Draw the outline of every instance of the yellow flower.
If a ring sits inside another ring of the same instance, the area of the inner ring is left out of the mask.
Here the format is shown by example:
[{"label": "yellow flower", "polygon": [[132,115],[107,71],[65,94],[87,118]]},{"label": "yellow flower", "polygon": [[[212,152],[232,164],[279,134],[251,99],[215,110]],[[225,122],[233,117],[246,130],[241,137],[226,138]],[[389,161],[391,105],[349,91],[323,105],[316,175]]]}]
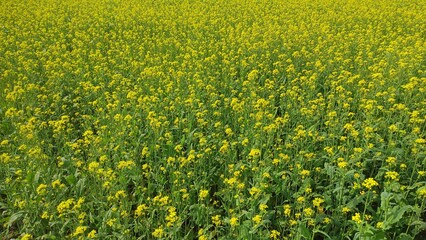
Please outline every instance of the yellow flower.
[{"label": "yellow flower", "polygon": [[271,178],[271,176],[269,172],[265,172],[261,175],[265,178]]},{"label": "yellow flower", "polygon": [[270,234],[270,238],[275,239],[276,239],[280,236],[280,232],[279,232],[276,230],[272,230]]},{"label": "yellow flower", "polygon": [[42,219],[48,219],[49,217],[49,215],[47,211],[44,211],[42,215],[41,216]]},{"label": "yellow flower", "polygon": [[398,181],[399,179],[398,180],[399,174],[397,172],[393,171],[387,171],[385,174],[385,178],[388,178],[389,179]]},{"label": "yellow flower", "polygon": [[[149,148],[145,146],[145,148],[144,146],[141,152],[141,156],[144,157],[148,157],[150,154]],[[182,148],[182,146],[181,145],[177,145],[175,148],[175,149],[178,153]]]},{"label": "yellow flower", "polygon": [[24,240],[30,240],[34,237],[30,234],[26,234],[22,235],[23,236],[19,239]]},{"label": "yellow flower", "polygon": [[285,204],[287,205],[284,205],[284,215],[288,217],[290,216],[291,212],[291,206],[289,204]]},{"label": "yellow flower", "polygon": [[417,195],[421,198],[426,198],[426,187],[423,187],[417,190]]},{"label": "yellow flower", "polygon": [[74,199],[70,198],[72,199],[65,200],[67,201],[63,201],[57,206],[57,210],[59,214],[61,214],[65,212],[66,210],[70,209],[71,205],[74,204]]},{"label": "yellow flower", "polygon": [[266,204],[260,204],[259,206],[259,210],[262,211],[266,210],[268,207]]},{"label": "yellow flower", "polygon": [[229,149],[229,142],[225,140],[222,142],[222,145],[219,150],[220,153],[226,153]]},{"label": "yellow flower", "polygon": [[342,212],[346,214],[347,213],[351,211],[351,209],[347,207],[343,207],[342,210]]},{"label": "yellow flower", "polygon": [[212,216],[211,219],[213,223],[217,226],[221,225],[220,215],[214,215],[216,216]]},{"label": "yellow flower", "polygon": [[372,216],[367,214],[365,216],[364,214],[364,218],[367,222],[368,221],[372,219]]},{"label": "yellow flower", "polygon": [[387,163],[391,164],[395,164],[396,160],[396,158],[394,157],[388,157],[386,160]]},{"label": "yellow flower", "polygon": [[234,217],[233,216],[230,220],[230,224],[233,228],[234,227],[238,225],[238,218]]},{"label": "yellow flower", "polygon": [[360,153],[364,150],[361,148],[354,148],[354,152],[356,153]]},{"label": "yellow flower", "polygon": [[107,222],[107,225],[111,227],[114,225],[117,220],[116,218],[111,218],[113,219],[109,219]]},{"label": "yellow flower", "polygon": [[339,162],[337,163],[339,164],[337,164],[339,168],[344,168],[349,164],[347,162],[343,161]]},{"label": "yellow flower", "polygon": [[250,195],[254,196],[260,193],[262,191],[260,189],[256,187],[252,187],[249,192],[250,194]]},{"label": "yellow flower", "polygon": [[258,224],[262,221],[262,217],[259,215],[257,215],[253,217],[252,220],[254,222],[257,224]]},{"label": "yellow flower", "polygon": [[199,139],[199,143],[201,147],[202,146],[206,145],[207,141],[208,140],[204,137],[202,137]]},{"label": "yellow flower", "polygon": [[85,226],[78,226],[75,230],[73,234],[71,235],[73,236],[77,236],[82,234],[86,231],[87,227]]},{"label": "yellow flower", "polygon": [[333,147],[328,146],[323,149],[328,153],[328,155],[332,156],[333,154],[334,156]]},{"label": "yellow flower", "polygon": [[306,178],[305,177],[310,175],[310,171],[308,170],[303,170],[299,173],[302,175],[302,178]]},{"label": "yellow flower", "polygon": [[125,169],[130,169],[135,166],[135,163],[131,160],[127,161],[119,161],[118,166],[117,164],[117,169],[121,170],[127,168]]},{"label": "yellow flower", "polygon": [[100,164],[98,163],[100,162],[92,161],[94,162],[90,162],[88,165],[88,171],[93,172],[95,172],[98,168]]},{"label": "yellow flower", "polygon": [[53,181],[51,184],[53,188],[60,187],[61,186],[61,182],[58,178],[58,180]]},{"label": "yellow flower", "polygon": [[209,194],[209,191],[207,190],[200,190],[199,197],[200,200],[204,200]]},{"label": "yellow flower", "polygon": [[137,209],[135,211],[135,216],[138,217],[143,215],[145,210],[149,208],[145,205],[147,204],[140,204],[142,205],[138,205]]},{"label": "yellow flower", "polygon": [[80,197],[75,204],[73,208],[73,210],[77,210],[81,208],[81,206],[84,202],[85,201],[84,197]]},{"label": "yellow flower", "polygon": [[47,186],[46,184],[41,184],[37,187],[37,191],[36,189],[38,195],[42,195],[46,194],[46,190]]},{"label": "yellow flower", "polygon": [[303,210],[303,214],[304,213],[306,217],[310,217],[313,216],[314,212],[311,208],[306,208]]},{"label": "yellow flower", "polygon": [[359,223],[363,222],[362,221],[360,213],[354,213],[356,214],[352,216],[352,220],[359,224]]},{"label": "yellow flower", "polygon": [[231,128],[226,128],[225,132],[227,136],[232,136],[233,134],[233,132]]},{"label": "yellow flower", "polygon": [[277,158],[273,159],[273,162],[272,163],[276,166],[282,161],[279,159],[275,159]]},{"label": "yellow flower", "polygon": [[109,189],[111,186],[111,182],[107,181],[105,181],[102,186],[107,189]]},{"label": "yellow flower", "polygon": [[162,226],[159,227],[154,230],[154,232],[152,232],[153,237],[158,238],[162,238],[164,234],[164,231]]},{"label": "yellow flower", "polygon": [[324,203],[324,199],[322,198],[318,198],[318,197],[316,198],[312,201],[314,206],[318,208],[319,208],[322,203]]},{"label": "yellow flower", "polygon": [[258,78],[259,72],[258,70],[253,70],[248,74],[247,78],[249,82],[250,80],[250,82],[256,80]]},{"label": "yellow flower", "polygon": [[95,238],[96,234],[96,230],[93,230],[89,232],[87,236],[89,238]]},{"label": "yellow flower", "polygon": [[397,125],[393,124],[388,127],[391,132],[396,132],[398,129]]},{"label": "yellow flower", "polygon": [[115,193],[115,198],[117,199],[121,199],[126,197],[126,194],[124,190],[120,190]]},{"label": "yellow flower", "polygon": [[369,179],[365,179],[362,184],[365,187],[369,190],[371,190],[374,186],[378,186],[379,184],[372,178],[367,178]]},{"label": "yellow flower", "polygon": [[255,158],[260,156],[261,155],[261,151],[258,149],[251,149],[249,155],[249,157],[251,157]]}]

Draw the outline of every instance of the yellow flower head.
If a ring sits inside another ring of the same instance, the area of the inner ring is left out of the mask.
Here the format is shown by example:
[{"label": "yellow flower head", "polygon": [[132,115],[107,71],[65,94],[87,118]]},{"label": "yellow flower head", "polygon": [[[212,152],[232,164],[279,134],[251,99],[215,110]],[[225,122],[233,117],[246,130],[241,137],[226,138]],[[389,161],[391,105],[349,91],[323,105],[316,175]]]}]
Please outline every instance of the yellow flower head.
[{"label": "yellow flower head", "polygon": [[42,195],[46,194],[46,190],[47,186],[46,184],[41,184],[37,187],[37,191],[36,189],[38,195]]},{"label": "yellow flower head", "polygon": [[365,187],[369,190],[371,190],[374,186],[378,186],[379,185],[377,181],[376,181],[372,178],[368,178],[364,180],[362,184]]},{"label": "yellow flower head", "polygon": [[199,194],[199,198],[200,200],[204,200],[209,194],[209,190],[200,190]]},{"label": "yellow flower head", "polygon": [[89,232],[87,236],[89,238],[95,238],[96,234],[96,230],[93,230]]},{"label": "yellow flower head", "polygon": [[418,188],[417,193],[418,197],[422,198],[426,198],[426,187],[423,187],[419,189]]},{"label": "yellow flower head", "polygon": [[348,207],[343,207],[342,210],[342,212],[346,214],[347,213],[351,211],[352,210]]},{"label": "yellow flower head", "polygon": [[234,227],[238,225],[238,218],[234,217],[233,216],[230,220],[230,224],[233,228]]},{"label": "yellow flower head", "polygon": [[352,221],[354,221],[359,224],[359,223],[363,222],[362,221],[360,213],[354,213],[356,214],[352,216]]},{"label": "yellow flower head", "polygon": [[258,224],[262,221],[262,217],[259,215],[255,215],[252,219],[252,221],[256,223],[257,224]]},{"label": "yellow flower head", "polygon": [[255,196],[261,192],[261,189],[260,189],[256,187],[252,187],[249,192],[250,192],[250,195]]},{"label": "yellow flower head", "polygon": [[135,211],[135,216],[138,217],[142,215],[143,215],[145,210],[149,208],[145,205],[147,204],[142,204],[140,205],[139,205]]},{"label": "yellow flower head", "polygon": [[310,217],[313,216],[314,212],[311,208],[305,208],[304,210],[303,208],[303,213],[304,213],[306,217]]},{"label": "yellow flower head", "polygon": [[387,171],[385,174],[385,178],[398,181],[399,179],[398,180],[399,174],[397,172],[393,171]]},{"label": "yellow flower head", "polygon": [[288,217],[290,216],[291,212],[291,206],[289,204],[285,204],[287,205],[284,205],[284,215]]},{"label": "yellow flower head", "polygon": [[154,232],[152,232],[153,237],[158,238],[162,238],[164,235],[164,231],[162,226],[159,227],[154,230]]},{"label": "yellow flower head", "polygon": [[312,201],[314,206],[318,208],[319,208],[322,203],[324,203],[324,199],[322,198],[318,198],[318,197],[316,198]]},{"label": "yellow flower head", "polygon": [[251,157],[255,158],[260,156],[261,152],[259,149],[251,149],[249,155]]},{"label": "yellow flower head", "polygon": [[86,231],[87,227],[85,226],[78,226],[75,230],[73,234],[72,233],[72,237],[73,235],[74,237],[82,234]]},{"label": "yellow flower head", "polygon": [[216,216],[212,216],[211,219],[213,223],[217,226],[221,225],[221,221],[220,217],[222,216],[219,215],[214,215]]},{"label": "yellow flower head", "polygon": [[270,234],[270,238],[275,239],[276,239],[280,236],[280,232],[279,232],[276,230],[272,230]]},{"label": "yellow flower head", "polygon": [[24,240],[29,240],[33,239],[33,236],[30,234],[23,234],[25,235],[21,235],[23,236],[19,239]]}]

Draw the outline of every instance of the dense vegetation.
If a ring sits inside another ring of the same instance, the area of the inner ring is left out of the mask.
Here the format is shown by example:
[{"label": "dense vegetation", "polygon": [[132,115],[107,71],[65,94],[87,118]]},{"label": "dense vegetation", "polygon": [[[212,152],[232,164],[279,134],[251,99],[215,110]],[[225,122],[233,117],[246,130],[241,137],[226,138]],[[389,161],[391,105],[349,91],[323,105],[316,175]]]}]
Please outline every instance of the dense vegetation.
[{"label": "dense vegetation", "polygon": [[426,1],[394,0],[285,0],[149,0],[145,1],[129,0],[2,0],[0,11],[0,239],[153,239],[414,239],[425,232],[426,164]]}]

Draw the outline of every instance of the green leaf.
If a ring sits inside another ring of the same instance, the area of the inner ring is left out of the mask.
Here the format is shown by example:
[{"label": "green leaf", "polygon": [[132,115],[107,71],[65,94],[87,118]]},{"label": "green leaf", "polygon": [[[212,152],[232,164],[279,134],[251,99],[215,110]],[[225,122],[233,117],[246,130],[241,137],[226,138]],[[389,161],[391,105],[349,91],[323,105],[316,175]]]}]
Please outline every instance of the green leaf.
[{"label": "green leaf", "polygon": [[57,237],[51,234],[47,234],[43,235],[39,238],[49,240],[53,240],[57,239]]},{"label": "green leaf", "polygon": [[372,237],[371,236],[371,240],[383,240],[387,239],[386,236],[385,232],[380,230],[381,231],[375,231]]},{"label": "green leaf", "polygon": [[403,216],[406,211],[411,209],[411,206],[406,205],[406,206],[401,207],[397,206],[393,207],[392,210],[388,212],[388,218],[384,221],[384,225],[389,226],[393,225],[395,223],[399,222]]},{"label": "green leaf", "polygon": [[269,200],[271,196],[270,194],[266,194],[260,201],[261,204],[267,204],[267,203]]},{"label": "green leaf", "polygon": [[37,171],[34,177],[34,183],[36,183],[36,185],[39,181],[40,175],[40,171]]},{"label": "green leaf", "polygon": [[26,181],[29,182],[33,182],[34,176],[34,175],[33,171],[28,171],[26,177]]},{"label": "green leaf", "polygon": [[299,227],[299,231],[302,236],[307,239],[311,239],[312,237],[312,235],[310,231],[304,224],[300,224]]},{"label": "green leaf", "polygon": [[13,224],[15,222],[22,217],[23,213],[22,215],[22,212],[17,212],[10,216],[6,224],[9,227],[11,227]]},{"label": "green leaf", "polygon": [[326,237],[328,238],[326,239],[332,239],[328,234],[323,231],[319,230],[315,230],[313,231],[315,235],[315,233],[320,233]]},{"label": "green leaf", "polygon": [[388,206],[393,194],[385,191],[380,194],[381,202],[381,207],[384,211],[387,207]]},{"label": "green leaf", "polygon": [[65,179],[69,185],[73,186],[74,184],[75,186],[76,181],[76,177],[74,175],[70,175],[65,178]]},{"label": "green leaf", "polygon": [[412,240],[415,238],[405,233],[401,233],[396,239],[397,240]]},{"label": "green leaf", "polygon": [[414,225],[418,225],[420,229],[426,229],[426,222],[418,220],[417,221],[413,221],[410,225],[412,226]]}]

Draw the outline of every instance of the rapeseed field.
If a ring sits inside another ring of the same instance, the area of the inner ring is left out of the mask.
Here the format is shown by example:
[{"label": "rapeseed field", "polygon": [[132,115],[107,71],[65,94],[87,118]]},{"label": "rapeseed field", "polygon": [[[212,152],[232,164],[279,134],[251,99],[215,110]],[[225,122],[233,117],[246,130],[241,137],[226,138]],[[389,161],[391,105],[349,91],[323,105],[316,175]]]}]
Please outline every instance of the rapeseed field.
[{"label": "rapeseed field", "polygon": [[426,0],[414,0],[123,0],[2,0],[0,6],[0,239],[357,239],[422,239],[426,232]]}]

